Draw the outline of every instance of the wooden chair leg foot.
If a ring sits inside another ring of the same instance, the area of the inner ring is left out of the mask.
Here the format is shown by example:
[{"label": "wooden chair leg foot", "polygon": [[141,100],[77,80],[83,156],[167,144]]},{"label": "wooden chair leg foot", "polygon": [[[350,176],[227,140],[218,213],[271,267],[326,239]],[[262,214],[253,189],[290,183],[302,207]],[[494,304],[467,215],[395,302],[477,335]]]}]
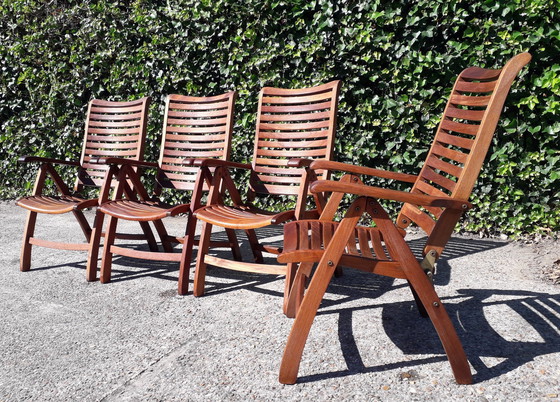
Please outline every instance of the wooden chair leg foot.
[{"label": "wooden chair leg foot", "polygon": [[184,239],[179,273],[178,292],[179,295],[185,295],[188,293],[188,289],[190,272],[190,267],[191,263],[195,232],[197,222],[195,217],[191,214],[187,223],[187,227]]},{"label": "wooden chair leg foot", "polygon": [[284,352],[280,369],[279,381],[284,384],[292,384],[296,382],[300,363],[304,347],[310,331],[312,324],[325,293],[334,273],[334,267],[329,266],[326,258],[323,258],[318,267],[312,279],[295,318]]},{"label": "wooden chair leg foot", "polygon": [[32,245],[29,241],[33,236],[37,217],[37,213],[32,211],[28,211],[27,218],[25,226],[20,257],[20,271],[25,272],[30,270],[31,266],[31,261]]},{"label": "wooden chair leg foot", "polygon": [[183,296],[184,296],[188,294],[189,275],[190,269],[186,266],[189,265],[190,267],[190,260],[187,264],[185,261],[182,261],[180,267],[179,279],[178,286],[178,295]]},{"label": "wooden chair leg foot", "polygon": [[419,299],[424,306],[431,321],[439,337],[450,364],[457,383],[462,384],[472,384],[472,376],[465,352],[452,322],[441,301],[438,297],[427,277],[419,275],[417,278],[421,278],[428,283],[420,284],[416,280],[416,284],[423,288],[422,292],[417,292]]},{"label": "wooden chair leg foot", "polygon": [[195,273],[195,277],[193,285],[193,294],[196,298],[204,295],[205,280],[206,270],[206,264],[201,262],[202,263],[197,263]]},{"label": "wooden chair leg foot", "polygon": [[99,255],[100,241],[103,230],[104,214],[97,210],[95,222],[91,235],[90,240],[90,245],[88,255],[86,270],[86,280],[89,282],[97,281],[98,259]]},{"label": "wooden chair leg foot", "polygon": [[118,220],[117,218],[111,217],[107,226],[104,245],[103,250],[103,255],[101,267],[100,278],[101,283],[106,283],[110,282],[111,276],[112,262],[112,258],[111,247],[114,243],[116,232]]},{"label": "wooden chair leg foot", "polygon": [[203,225],[202,230],[200,237],[195,272],[193,287],[193,295],[197,297],[204,295],[206,268],[206,264],[203,259],[209,250],[212,225],[205,222]]}]

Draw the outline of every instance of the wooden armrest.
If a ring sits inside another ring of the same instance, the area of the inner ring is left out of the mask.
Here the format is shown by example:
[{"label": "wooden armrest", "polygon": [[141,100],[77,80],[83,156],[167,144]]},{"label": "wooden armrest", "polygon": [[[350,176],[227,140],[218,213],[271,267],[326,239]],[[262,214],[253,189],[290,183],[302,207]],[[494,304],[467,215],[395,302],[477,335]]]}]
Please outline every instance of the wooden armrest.
[{"label": "wooden armrest", "polygon": [[416,175],[407,174],[398,172],[394,172],[378,169],[360,166],[325,160],[314,160],[310,167],[315,170],[316,169],[336,170],[351,173],[371,176],[395,180],[404,182],[413,183],[416,181],[417,177]]},{"label": "wooden armrest", "polygon": [[458,200],[444,197],[436,197],[428,195],[418,194],[414,194],[406,192],[369,186],[361,184],[356,184],[346,183],[328,180],[320,180],[312,183],[309,190],[314,193],[323,192],[333,192],[346,193],[382,199],[399,201],[422,206],[426,206],[441,207],[460,210],[467,210],[472,208],[472,204],[467,201]]},{"label": "wooden armrest", "polygon": [[250,164],[240,163],[218,159],[214,159],[208,158],[210,159],[193,159],[193,166],[218,167],[226,167],[246,169],[251,169],[252,167]]},{"label": "wooden armrest", "polygon": [[80,166],[80,163],[76,161],[69,161],[50,158],[26,155],[19,158],[18,159],[18,163],[28,163],[33,162],[46,163],[59,164],[75,166]]},{"label": "wooden armrest", "polygon": [[305,167],[309,167],[314,161],[313,159],[299,158],[293,158],[288,160],[287,166],[292,167],[299,167],[297,168]]},{"label": "wooden armrest", "polygon": [[89,162],[93,164],[116,165],[124,165],[126,164],[135,166],[148,167],[158,167],[158,164],[154,162],[138,161],[140,160],[121,158],[110,157],[108,158],[92,158]]}]

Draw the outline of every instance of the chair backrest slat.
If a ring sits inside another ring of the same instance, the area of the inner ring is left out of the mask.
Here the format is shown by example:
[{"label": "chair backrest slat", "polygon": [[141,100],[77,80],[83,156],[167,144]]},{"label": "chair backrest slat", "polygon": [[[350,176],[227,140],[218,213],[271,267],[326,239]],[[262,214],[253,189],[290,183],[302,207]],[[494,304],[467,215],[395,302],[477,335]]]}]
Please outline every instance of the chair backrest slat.
[{"label": "chair backrest slat", "polygon": [[221,95],[209,97],[199,97],[176,95],[171,95],[167,97],[164,121],[162,145],[160,153],[157,181],[161,187],[188,190],[194,189],[198,168],[185,166],[183,162],[186,158],[201,159],[210,158],[229,159],[231,150],[231,134],[233,126],[233,116],[236,93],[230,92]]},{"label": "chair backrest slat", "polygon": [[[523,53],[511,59],[503,68],[498,70],[473,67],[465,69],[456,80],[425,163],[411,191],[415,193],[449,197],[467,201],[471,193],[487,153],[506,98],[514,78],[529,61],[531,57],[528,53]],[[413,220],[430,235],[437,219],[441,214],[441,208],[423,208],[405,203],[398,218],[398,225],[405,228]]]},{"label": "chair backrest slat", "polygon": [[85,128],[85,139],[80,160],[81,166],[76,184],[77,189],[80,185],[102,187],[107,166],[88,163],[92,158],[116,157],[142,160],[144,151],[148,110],[151,98],[146,97],[137,100],[121,102],[94,99],[89,103]]},{"label": "chair backrest slat", "polygon": [[[260,94],[255,143],[252,165],[253,169],[250,179],[250,188],[254,193],[265,194],[294,195],[298,194],[300,180],[303,173],[302,169],[289,168],[286,163],[292,158],[332,159],[340,81],[335,81],[315,87],[301,89],[263,88]],[[326,178],[327,172],[321,172],[321,178]]]}]

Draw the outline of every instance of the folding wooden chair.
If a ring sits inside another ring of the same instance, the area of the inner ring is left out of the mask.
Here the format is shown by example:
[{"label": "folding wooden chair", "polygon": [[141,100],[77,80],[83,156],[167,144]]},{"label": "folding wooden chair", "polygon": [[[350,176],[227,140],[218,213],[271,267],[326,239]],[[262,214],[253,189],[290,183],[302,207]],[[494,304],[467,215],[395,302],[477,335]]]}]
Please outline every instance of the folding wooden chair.
[{"label": "folding wooden chair", "polygon": [[[20,262],[20,271],[28,271],[31,266],[32,245],[67,250],[89,250],[92,230],[82,211],[97,206],[100,198],[86,199],[79,193],[86,187],[101,187],[101,193],[109,191],[115,171],[104,165],[92,164],[91,160],[95,158],[116,156],[141,160],[143,156],[148,110],[150,98],[145,98],[127,102],[118,102],[99,100],[92,100],[89,104],[86,120],[84,141],[80,161],[69,161],[24,155],[18,162],[36,162],[40,164],[32,195],[21,198],[15,204],[28,210],[27,220],[24,231]],[[83,232],[86,243],[66,243],[33,237],[38,214],[61,214],[72,212],[76,218]],[[74,191],[70,190],[53,165],[70,165],[78,168]],[[45,188],[49,177],[55,184],[58,195],[44,195],[49,188]],[[95,279],[88,270],[87,280]],[[146,237],[152,233],[145,233]],[[94,227],[99,226],[94,222]]]},{"label": "folding wooden chair", "polygon": [[[404,174],[325,161],[314,162],[310,169],[326,169],[348,172],[340,181],[318,181],[311,184],[310,192],[333,192],[319,220],[305,220],[288,223],[284,228],[285,250],[277,259],[283,263],[300,263],[294,283],[308,278],[314,262],[318,265],[299,308],[285,349],[280,370],[280,383],[291,384],[295,382],[304,346],[318,308],[336,267],[340,265],[368,272],[407,280],[423,315],[429,316],[440,338],[458,384],[467,384],[473,381],[463,348],[450,319],[430,280],[435,265],[461,216],[471,205],[468,200],[486,155],[512,81],[531,58],[527,52],[514,57],[501,69],[495,70],[473,67],[465,69],[456,81],[425,163],[418,176]],[[423,260],[417,260],[404,239],[405,229],[412,221],[428,234]],[[363,185],[360,179],[362,174],[412,183],[412,191],[405,192]],[[334,216],[343,194],[354,194],[359,196],[351,205],[341,222],[333,222]],[[405,203],[394,224],[378,201],[379,199],[393,200]],[[368,214],[376,227],[359,226],[359,221],[363,214]],[[299,294],[290,294],[288,303],[299,304]]]},{"label": "folding wooden chair", "polygon": [[[259,96],[258,117],[252,164],[217,161],[205,161],[201,165],[217,167],[207,205],[197,210],[194,215],[204,222],[201,234],[194,281],[194,296],[203,295],[207,264],[233,270],[280,275],[287,275],[286,289],[289,288],[294,266],[263,264],[263,251],[279,254],[281,248],[260,244],[255,233],[255,229],[286,222],[297,217],[303,217],[307,200],[307,181],[317,178],[313,171],[309,177],[305,169],[313,159],[331,160],[332,156],[340,81],[335,81],[312,88],[296,89],[263,88]],[[229,229],[242,229],[246,232],[254,258],[254,263],[228,260],[209,255],[211,229],[213,225]],[[264,211],[251,204],[256,195],[287,196],[298,196],[296,209],[277,212]],[[250,170],[248,201],[243,201],[229,173],[229,168]],[[225,205],[220,195],[222,189],[229,192],[233,205]],[[322,207],[321,199],[316,199],[317,207]],[[319,177],[326,178],[326,173],[319,173]]]},{"label": "folding wooden chair", "polygon": [[[210,168],[193,166],[195,160],[208,158],[212,159],[227,160],[230,154],[234,107],[236,92],[230,92],[218,96],[202,97],[171,95],[167,97],[163,130],[162,144],[158,163],[134,162],[112,158],[100,159],[99,163],[119,166],[118,185],[113,195],[113,200],[104,200],[98,211],[97,221],[103,222],[104,215],[110,215],[106,231],[100,277],[102,283],[109,282],[111,277],[112,255],[116,254],[141,259],[167,261],[180,261],[178,293],[182,295],[186,294],[188,289],[189,270],[196,225],[196,219],[191,213],[201,205],[201,199],[204,192],[208,190],[212,173]],[[118,219],[140,222],[146,224],[153,223],[162,241],[163,251],[150,251],[114,245]],[[168,234],[161,220],[166,217],[179,215],[187,213],[187,223],[184,237],[173,237]],[[169,205],[158,200],[163,189],[192,192],[190,202],[176,205]],[[139,176],[133,169],[138,166],[157,169],[154,195],[150,196],[141,182]],[[218,246],[228,245],[238,255],[238,244],[234,231],[228,231],[231,240]],[[99,248],[101,231],[94,231],[93,248]],[[171,243],[183,243],[181,254],[174,252]],[[90,258],[90,270],[95,271],[97,261]],[[93,249],[93,256],[98,253]]]}]

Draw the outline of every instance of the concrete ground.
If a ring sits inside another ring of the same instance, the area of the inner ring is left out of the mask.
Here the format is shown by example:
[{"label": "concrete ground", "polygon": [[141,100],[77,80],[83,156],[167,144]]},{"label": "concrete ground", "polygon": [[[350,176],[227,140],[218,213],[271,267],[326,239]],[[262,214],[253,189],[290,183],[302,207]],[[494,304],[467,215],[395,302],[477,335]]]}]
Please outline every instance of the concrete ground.
[{"label": "concrete ground", "polygon": [[[106,284],[85,282],[86,253],[34,248],[31,272],[19,272],[19,249],[26,212],[10,203],[0,204],[2,227],[0,234],[0,401],[102,401],[333,400],[513,400],[560,400],[560,286],[545,281],[541,275],[544,265],[560,259],[558,241],[537,245],[455,236],[438,266],[435,285],[457,329],[474,372],[474,385],[456,386],[446,357],[429,320],[419,317],[405,282],[348,270],[343,277],[333,280],[311,331],[300,368],[298,384],[283,386],[277,380],[281,356],[292,321],[281,313],[283,278],[209,269],[206,296],[176,296],[178,263],[151,263],[119,257],[114,260],[113,282]],[[38,237],[54,239],[80,239],[82,234],[70,215],[38,218]],[[179,234],[185,229],[183,218],[168,219],[169,231]],[[279,242],[282,232],[268,230],[263,236]],[[411,241],[416,249],[422,246],[421,238]]]}]

